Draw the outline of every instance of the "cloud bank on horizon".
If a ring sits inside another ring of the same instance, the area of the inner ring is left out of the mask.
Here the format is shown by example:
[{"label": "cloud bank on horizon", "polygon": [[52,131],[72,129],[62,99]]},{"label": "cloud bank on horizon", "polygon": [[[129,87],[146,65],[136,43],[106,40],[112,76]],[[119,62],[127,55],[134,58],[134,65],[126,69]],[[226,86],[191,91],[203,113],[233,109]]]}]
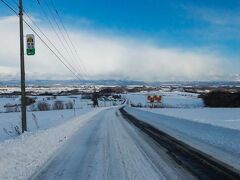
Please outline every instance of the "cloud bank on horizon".
[{"label": "cloud bank on horizon", "polygon": [[[240,68],[240,60],[234,56],[227,53],[223,53],[214,46],[203,46],[197,47],[173,45],[167,45],[156,43],[155,37],[151,38],[126,35],[109,30],[104,31],[90,30],[89,31],[81,27],[69,27],[68,31],[81,59],[76,62],[61,45],[52,29],[43,20],[35,19],[41,26],[44,32],[66,57],[69,57],[69,61],[78,72],[82,78],[89,79],[115,79],[152,81],[203,80],[239,80]],[[2,16],[0,19],[0,32],[1,36],[0,51],[0,79],[18,79],[20,70],[19,65],[19,46],[18,23],[18,18],[14,16]],[[74,77],[56,58],[42,43],[36,36],[36,55],[31,57],[25,55],[26,67],[26,79],[73,79]],[[196,15],[203,14],[203,20],[212,23],[217,24],[217,26],[225,26],[228,22],[238,27],[239,21],[235,20],[229,22],[226,17],[220,21],[217,15],[212,13],[205,14],[204,11],[194,11]],[[90,20],[84,18],[77,23],[88,25],[92,23]],[[25,34],[32,33],[29,28],[25,27]],[[86,68],[88,73],[80,68],[78,63]],[[223,33],[221,28],[218,33]],[[158,37],[158,41],[164,40]],[[235,39],[239,36],[236,33]],[[188,8],[189,11],[193,10]]]}]

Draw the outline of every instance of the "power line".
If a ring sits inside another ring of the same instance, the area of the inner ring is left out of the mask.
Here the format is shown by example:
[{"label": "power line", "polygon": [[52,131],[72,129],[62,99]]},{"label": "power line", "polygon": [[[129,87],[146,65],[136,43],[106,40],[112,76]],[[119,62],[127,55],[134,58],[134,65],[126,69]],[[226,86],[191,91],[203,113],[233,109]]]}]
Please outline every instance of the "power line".
[{"label": "power line", "polygon": [[24,20],[23,20],[28,27],[35,33],[38,37],[46,46],[57,58],[58,59],[59,59],[62,64],[70,71],[71,71],[76,78],[80,80],[82,80],[70,69],[58,55],[51,49],[48,45],[40,36],[28,23],[29,22],[27,22]]},{"label": "power line", "polygon": [[[57,11],[54,4],[53,5],[53,1],[51,1],[52,7],[55,13],[52,14],[53,17],[57,25],[59,30],[63,37],[63,38],[71,52],[72,56],[73,54],[74,60],[76,56],[74,58],[74,51],[73,53],[72,49],[69,44],[65,37],[65,36],[60,27],[56,19],[57,19],[54,14],[57,14],[58,16],[57,17],[59,16],[57,13]],[[76,58],[77,67],[78,66],[81,71],[83,71],[83,68],[82,67],[77,60]],[[61,20],[60,20],[60,24],[64,25],[61,23]],[[65,33],[66,34],[67,34],[66,30]],[[64,28],[63,29],[64,31]]]},{"label": "power line", "polygon": [[[56,29],[55,29],[53,24],[47,13],[41,4],[39,0],[37,0],[37,4],[40,6],[40,10],[41,10],[44,16],[45,16],[48,21],[53,32],[57,37],[57,38],[59,41],[64,50],[66,51],[71,60],[72,61],[71,57],[68,51],[61,38]],[[73,69],[77,72],[80,70],[77,70],[74,66]],[[78,73],[77,74],[83,78],[83,76]],[[68,62],[69,64],[71,63],[69,62]]]},{"label": "power line", "polygon": [[[46,35],[34,21],[28,14],[24,9],[23,11],[25,14],[36,27],[47,40],[54,48],[59,54],[66,62],[75,72],[76,70],[72,64],[71,66],[71,64],[62,54],[58,49],[49,39]],[[78,76],[83,78],[83,76],[82,76],[78,73],[76,73]],[[13,0],[14,3],[18,6],[17,2]],[[36,1],[40,2],[38,0]],[[52,23],[51,25],[53,26]],[[57,33],[56,31],[55,33]],[[50,22],[51,24],[51,21]]]},{"label": "power line", "polygon": [[[58,17],[60,22],[62,26],[64,31],[65,31],[65,35],[66,34],[69,41],[74,50],[75,54],[78,60],[79,59],[81,62],[81,58],[80,58],[75,46],[72,41],[67,30],[64,25],[63,21],[60,15],[59,14],[58,10],[57,10],[55,5],[54,4],[52,0],[51,1],[51,2],[56,14],[57,14],[57,18]],[[82,64],[82,68],[89,77],[89,74],[84,65],[85,64]]]},{"label": "power line", "polygon": [[[75,55],[73,50],[72,49],[64,36],[63,34],[63,36],[65,40],[66,43],[67,41],[67,45],[73,55],[73,56],[77,57],[77,59],[79,58]],[[68,39],[69,42],[70,40],[70,44],[72,44],[67,32],[64,28],[64,27],[61,21],[60,20],[61,26],[62,24],[63,30],[64,30],[66,35],[67,35]],[[79,68],[83,71],[85,71],[83,72],[87,74],[85,75],[88,75],[86,71],[84,70],[83,66],[79,65],[78,61],[77,60],[77,64]]]},{"label": "power line", "polygon": [[[66,40],[63,32],[62,32],[60,27],[55,17],[53,12],[52,12],[49,3],[48,5],[48,1],[45,1],[49,12],[50,14],[51,17],[52,15],[53,22],[56,24],[59,31],[63,39],[63,41],[62,40],[59,35],[58,33],[53,26],[52,24],[52,27],[57,35],[60,42],[63,47],[67,53],[69,55],[70,59],[74,65],[77,70],[78,71],[83,73],[82,70],[80,70],[78,65],[75,63],[74,59],[74,55],[70,53],[72,52],[68,50],[72,50],[71,49]],[[39,2],[38,0],[38,4],[41,6],[40,0]],[[48,17],[47,13],[45,12],[44,14]],[[43,7],[41,9],[45,11]],[[48,18],[49,20],[50,22],[50,18]],[[63,43],[64,40],[65,43]],[[83,78],[85,77],[83,76],[82,76]],[[66,46],[67,44],[67,48]]]},{"label": "power line", "polygon": [[[71,73],[79,80],[81,80],[66,64],[64,62],[51,48],[41,37],[31,26],[25,19],[23,19],[24,23],[33,31],[42,42],[55,56]],[[18,16],[19,16],[19,15],[15,9],[11,7],[8,3],[3,0],[0,0],[2,2],[12,11]]]},{"label": "power line", "polygon": [[10,6],[10,5],[3,0],[0,1],[3,3],[11,10],[16,14],[18,15],[17,11]]},{"label": "power line", "polygon": [[62,54],[58,49],[51,41],[46,35],[40,28],[32,19],[26,12],[27,11],[24,11],[26,16],[30,19],[30,20],[37,28],[41,33],[47,40],[54,48],[58,53],[67,63],[73,70],[74,68]]},{"label": "power line", "polygon": [[[66,34],[69,41],[74,50],[74,52],[73,52],[68,43],[58,24],[54,15],[51,11],[48,2],[47,5],[49,10],[54,20],[54,21],[58,27],[59,30],[65,41],[73,56],[76,55],[75,57],[81,61],[81,59],[76,49],[76,48],[71,40],[71,39],[68,32],[65,27],[63,22],[52,0],[51,1],[51,3],[54,10],[57,15],[65,33]],[[57,36],[64,49],[65,49],[69,56],[70,58],[70,55],[68,51],[58,33],[54,27],[51,20],[48,16],[46,12],[42,6],[39,0],[36,0],[41,9],[42,12],[49,22],[51,27],[53,31]],[[24,9],[23,11],[30,20],[37,28],[43,35],[48,41],[55,49],[66,62],[76,71],[75,67],[74,68],[63,55],[59,51],[56,47],[43,32],[39,27],[27,13]],[[78,69],[77,71],[79,71],[87,75],[85,76],[90,76],[89,73],[85,67],[83,63],[82,62],[82,67],[79,63],[75,64],[75,63],[76,62],[72,61],[75,65],[77,65]],[[15,4],[18,8],[18,3],[14,0],[12,0]],[[77,74],[83,78],[85,77],[83,76],[78,73]],[[75,51],[75,55],[74,53]],[[72,60],[72,56],[71,59]]]}]

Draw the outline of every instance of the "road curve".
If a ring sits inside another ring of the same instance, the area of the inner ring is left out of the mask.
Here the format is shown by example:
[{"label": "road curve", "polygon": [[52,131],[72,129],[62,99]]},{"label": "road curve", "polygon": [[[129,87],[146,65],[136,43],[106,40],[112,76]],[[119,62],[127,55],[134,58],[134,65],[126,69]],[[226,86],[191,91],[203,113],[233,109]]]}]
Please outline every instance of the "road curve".
[{"label": "road curve", "polygon": [[163,149],[153,140],[138,129],[124,120],[116,108],[112,108],[104,111],[94,117],[71,138],[66,143],[54,156],[30,179],[43,179],[47,180],[58,179],[58,180],[65,179],[81,179],[85,180],[89,179],[100,180],[110,179],[113,180],[118,179],[125,180],[140,179],[138,180],[153,179],[195,179],[190,173],[186,171],[168,156],[165,149]]}]

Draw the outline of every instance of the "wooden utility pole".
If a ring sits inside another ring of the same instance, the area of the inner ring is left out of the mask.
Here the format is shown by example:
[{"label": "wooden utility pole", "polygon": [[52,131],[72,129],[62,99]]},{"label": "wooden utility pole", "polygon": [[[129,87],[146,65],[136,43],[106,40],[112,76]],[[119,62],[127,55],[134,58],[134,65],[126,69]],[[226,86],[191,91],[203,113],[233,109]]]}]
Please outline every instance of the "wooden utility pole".
[{"label": "wooden utility pole", "polygon": [[20,34],[20,58],[21,76],[21,103],[22,121],[22,133],[24,133],[24,131],[27,131],[26,112],[26,101],[25,84],[25,72],[24,55],[24,43],[23,26],[23,13],[22,0],[19,0],[19,16]]}]

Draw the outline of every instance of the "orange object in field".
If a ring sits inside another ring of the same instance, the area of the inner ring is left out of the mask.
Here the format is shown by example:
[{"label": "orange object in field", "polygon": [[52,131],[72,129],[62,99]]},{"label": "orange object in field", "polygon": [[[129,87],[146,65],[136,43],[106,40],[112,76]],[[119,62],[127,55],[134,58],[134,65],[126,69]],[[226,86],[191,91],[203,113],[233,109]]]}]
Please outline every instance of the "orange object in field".
[{"label": "orange object in field", "polygon": [[160,96],[156,96],[155,99],[157,102],[160,102],[162,97]]},{"label": "orange object in field", "polygon": [[147,99],[149,101],[151,101],[151,96],[148,96]]},{"label": "orange object in field", "polygon": [[153,96],[149,95],[147,97],[147,101],[151,103],[157,102],[160,103],[162,98],[162,96],[156,95],[151,95]]},{"label": "orange object in field", "polygon": [[153,96],[149,96],[148,95],[147,100],[152,103],[153,101],[154,103],[154,97]]},{"label": "orange object in field", "polygon": [[154,98],[155,97],[151,96],[151,102],[154,102]]}]

